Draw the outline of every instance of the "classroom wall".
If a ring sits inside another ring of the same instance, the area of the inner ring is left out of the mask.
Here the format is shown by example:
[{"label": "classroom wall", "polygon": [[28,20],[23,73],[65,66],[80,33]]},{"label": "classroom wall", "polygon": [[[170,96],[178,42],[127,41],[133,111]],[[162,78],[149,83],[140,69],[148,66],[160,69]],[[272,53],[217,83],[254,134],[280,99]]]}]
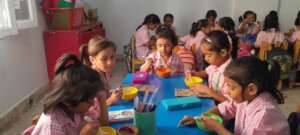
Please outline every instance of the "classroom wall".
[{"label": "classroom wall", "polygon": [[193,21],[204,18],[206,11],[210,9],[216,9],[220,17],[221,16],[231,16],[232,10],[231,12],[232,0],[184,0],[184,4],[182,0],[86,0],[89,5],[95,8],[98,8],[99,19],[103,21],[107,33],[107,37],[115,42],[118,46],[118,53],[121,54],[123,45],[128,44],[129,40],[131,36],[136,30],[137,26],[141,24],[145,16],[150,13],[154,13],[158,15],[162,18],[165,13],[169,12],[174,14],[175,18],[175,25],[179,34],[182,35],[187,34]]},{"label": "classroom wall", "polygon": [[280,13],[279,12],[280,27],[282,31],[287,31],[293,27],[294,26],[294,22],[297,14],[300,9],[300,0],[281,0]]},{"label": "classroom wall", "polygon": [[44,21],[39,12],[39,27],[21,30],[20,29],[18,34],[13,36],[7,37],[0,39],[0,79],[1,77],[0,86],[0,118],[8,112],[12,108],[20,102],[25,98],[30,95],[43,85],[48,82],[47,73],[45,54],[43,42],[42,32],[45,27],[43,23]]},{"label": "classroom wall", "polygon": [[[235,8],[234,6],[233,16],[232,16],[237,23],[238,21],[238,17],[242,15],[243,15],[244,12],[248,10],[251,10],[257,13],[257,20],[263,23],[264,17],[272,10],[277,10],[277,8],[279,0],[234,0]],[[286,0],[282,0],[284,1]]]},{"label": "classroom wall", "polygon": [[238,17],[243,14],[247,10],[251,10],[255,11],[258,15],[258,20],[263,23],[264,17],[268,14],[270,10],[278,10],[278,3],[281,1],[281,9],[279,15],[281,27],[281,31],[287,31],[293,24],[297,9],[300,5],[300,0],[186,0],[184,2],[181,0],[111,0],[86,0],[90,5],[91,7],[98,8],[99,19],[102,20],[106,29],[108,38],[114,41],[118,46],[118,53],[121,54],[122,52],[122,46],[128,43],[131,36],[134,32],[136,28],[143,20],[144,16],[150,13],[155,13],[159,15],[162,20],[163,15],[168,12],[173,13],[175,17],[175,25],[180,36],[187,34],[190,28],[192,22],[204,17],[207,10],[212,9],[216,9],[219,17],[228,16],[232,17],[236,22],[237,27],[238,25]]}]

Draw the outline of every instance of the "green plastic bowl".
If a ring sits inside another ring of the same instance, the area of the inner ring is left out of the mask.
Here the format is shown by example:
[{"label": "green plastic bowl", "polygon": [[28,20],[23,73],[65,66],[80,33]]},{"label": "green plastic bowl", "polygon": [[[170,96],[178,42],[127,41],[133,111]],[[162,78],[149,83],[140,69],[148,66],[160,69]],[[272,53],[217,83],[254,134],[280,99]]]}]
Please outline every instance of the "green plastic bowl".
[{"label": "green plastic bowl", "polygon": [[[220,116],[213,113],[204,113],[206,114],[202,114],[204,115],[210,118],[211,118],[215,119],[218,123],[222,123],[223,121],[223,120]],[[207,130],[204,126],[204,124],[202,120],[196,119],[196,124],[199,129],[207,131]]]}]

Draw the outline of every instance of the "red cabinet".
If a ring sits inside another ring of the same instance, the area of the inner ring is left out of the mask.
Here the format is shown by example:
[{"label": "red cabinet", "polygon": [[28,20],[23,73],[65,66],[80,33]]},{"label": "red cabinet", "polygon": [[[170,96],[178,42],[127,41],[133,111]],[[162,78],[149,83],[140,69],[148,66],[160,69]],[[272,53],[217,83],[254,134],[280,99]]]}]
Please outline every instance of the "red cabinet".
[{"label": "red cabinet", "polygon": [[54,67],[56,63],[56,60],[65,53],[71,53],[75,54],[79,57],[79,49],[82,44],[86,44],[93,36],[98,35],[105,37],[105,31],[101,24],[94,24],[96,25],[86,26],[79,29],[62,31],[49,30],[44,32],[44,41],[46,56],[47,63],[48,75],[49,80],[52,80],[54,76]]}]

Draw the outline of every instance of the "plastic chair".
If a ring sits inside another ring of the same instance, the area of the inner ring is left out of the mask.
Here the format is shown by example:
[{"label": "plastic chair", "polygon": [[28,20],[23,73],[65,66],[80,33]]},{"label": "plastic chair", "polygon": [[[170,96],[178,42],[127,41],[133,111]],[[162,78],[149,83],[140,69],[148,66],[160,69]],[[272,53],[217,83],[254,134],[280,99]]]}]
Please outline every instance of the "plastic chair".
[{"label": "plastic chair", "polygon": [[293,64],[297,64],[298,63],[300,48],[300,40],[297,40],[294,45],[294,46],[293,50],[294,48],[293,57]]},{"label": "plastic chair", "polygon": [[127,68],[128,72],[134,72],[139,68],[137,67],[141,65],[145,62],[144,61],[137,58],[136,55],[135,37],[134,35],[133,35],[130,40],[130,43],[128,45],[124,46],[124,51],[125,61]]}]

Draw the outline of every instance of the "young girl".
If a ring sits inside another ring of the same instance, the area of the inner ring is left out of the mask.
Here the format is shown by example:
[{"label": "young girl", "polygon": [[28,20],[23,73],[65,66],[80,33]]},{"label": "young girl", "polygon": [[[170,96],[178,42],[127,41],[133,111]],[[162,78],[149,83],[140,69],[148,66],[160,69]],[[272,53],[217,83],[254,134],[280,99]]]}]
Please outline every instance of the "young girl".
[{"label": "young girl", "polygon": [[236,58],[237,57],[238,45],[238,37],[236,36],[235,29],[235,24],[233,20],[231,19],[233,18],[227,17],[223,17],[221,18],[220,18],[218,23],[219,29],[227,34],[228,34],[230,44],[232,45],[231,54],[232,58]]},{"label": "young girl", "polygon": [[207,86],[203,84],[198,84],[191,88],[191,90],[200,92],[208,95],[215,99],[216,101],[221,102],[225,101],[229,98],[225,91],[225,88],[224,77],[223,73],[228,64],[231,62],[230,49],[230,44],[226,33],[225,33],[221,31],[217,30],[211,32],[206,35],[208,36],[204,38],[202,43],[201,46],[201,50],[204,55],[205,59],[210,65],[204,71],[196,72],[192,72],[192,74],[197,76],[204,77],[202,78],[208,77],[208,86]]},{"label": "young girl", "polygon": [[[295,30],[289,40],[292,44],[294,44],[293,50],[294,48],[293,58],[293,62],[294,64],[298,63],[299,59],[299,56],[300,48],[299,44],[296,44],[296,41],[298,41],[299,43],[300,39],[300,16],[298,17],[297,17],[294,24],[295,24]],[[300,10],[298,14],[300,15]]]},{"label": "young girl", "polygon": [[289,40],[291,43],[295,43],[297,40],[300,40],[300,17],[299,17],[297,18],[296,18],[294,23],[295,27],[295,30]]},{"label": "young girl", "polygon": [[170,68],[174,69],[174,72],[183,72],[183,66],[181,62],[181,60],[177,54],[173,53],[172,54],[172,50],[177,43],[177,38],[174,32],[174,31],[167,27],[160,27],[162,28],[158,28],[156,34],[157,41],[156,42],[157,51],[152,53],[147,57],[145,62],[141,67],[141,71],[148,72],[154,71],[159,68]]},{"label": "young girl", "polygon": [[[227,85],[228,93],[233,100],[228,100],[209,110],[208,112],[214,113],[220,115],[223,119],[227,120],[235,118],[235,124],[234,133],[232,133],[226,129],[222,124],[218,123],[214,120],[205,116],[199,118],[204,122],[204,126],[208,129],[216,132],[221,135],[290,135],[289,127],[286,119],[279,109],[276,103],[283,103],[284,101],[283,95],[276,88],[279,78],[279,74],[280,66],[276,63],[270,63],[264,62],[255,57],[247,56],[233,61],[226,69],[224,73],[226,85]],[[189,122],[190,123],[194,123],[194,119],[188,116],[184,116],[183,123]]]},{"label": "young girl", "polygon": [[50,84],[49,89],[49,93],[46,98],[43,112],[39,119],[37,124],[34,129],[32,135],[95,135],[99,126],[99,121],[94,119],[94,120],[85,122],[84,117],[88,111],[91,106],[93,106],[97,99],[96,97],[97,93],[103,93],[104,85],[99,76],[97,72],[89,67],[84,65],[79,61],[75,55],[67,54],[59,58],[55,68],[55,76],[54,80]]},{"label": "young girl", "polygon": [[165,14],[163,19],[164,23],[164,26],[168,27],[174,31],[176,35],[176,29],[173,25],[174,21],[174,16],[172,14],[168,13],[166,14]]},{"label": "young girl", "polygon": [[258,22],[256,22],[257,15],[253,11],[250,10],[246,11],[243,15],[243,17],[240,17],[240,24],[237,30],[237,32],[243,35],[254,35],[256,36],[260,30],[260,23]]},{"label": "young girl", "polygon": [[215,27],[217,23],[216,20],[217,16],[217,12],[216,11],[211,9],[212,10],[208,10],[205,17],[209,22],[209,26],[214,30],[215,30]]},{"label": "young girl", "polygon": [[259,57],[261,60],[265,60],[266,58],[266,52],[270,50],[271,47],[268,45],[275,44],[281,44],[283,43],[285,38],[283,33],[279,31],[279,23],[278,16],[276,11],[271,11],[265,18],[264,22],[264,26],[263,31],[259,32],[254,46],[260,49],[259,53]]},{"label": "young girl", "polygon": [[134,34],[135,38],[136,56],[138,59],[144,60],[146,56],[147,56],[150,51],[149,50],[151,43],[150,43],[151,41],[150,30],[153,30],[159,26],[160,22],[160,20],[158,16],[154,14],[150,14],[146,16],[143,23],[138,27],[136,33]]},{"label": "young girl", "polygon": [[211,28],[207,19],[202,19],[195,23],[193,23],[192,28],[189,35],[185,36],[181,38],[180,37],[181,42],[185,43],[185,47],[190,50],[194,54],[196,61],[196,69],[198,70],[202,70],[204,66],[203,55],[201,52],[200,46],[203,39],[206,35],[206,34],[210,32]]},{"label": "young girl", "polygon": [[84,45],[80,47],[81,58],[84,64],[85,64],[92,67],[92,68],[98,72],[102,80],[105,84],[105,88],[107,95],[107,100],[106,102],[108,106],[109,106],[116,102],[120,99],[121,95],[121,91],[114,91],[111,93],[108,91],[111,89],[110,86],[112,71],[115,65],[116,61],[116,47],[114,43],[110,41],[100,38],[102,37],[96,36],[89,41],[88,45]]}]

